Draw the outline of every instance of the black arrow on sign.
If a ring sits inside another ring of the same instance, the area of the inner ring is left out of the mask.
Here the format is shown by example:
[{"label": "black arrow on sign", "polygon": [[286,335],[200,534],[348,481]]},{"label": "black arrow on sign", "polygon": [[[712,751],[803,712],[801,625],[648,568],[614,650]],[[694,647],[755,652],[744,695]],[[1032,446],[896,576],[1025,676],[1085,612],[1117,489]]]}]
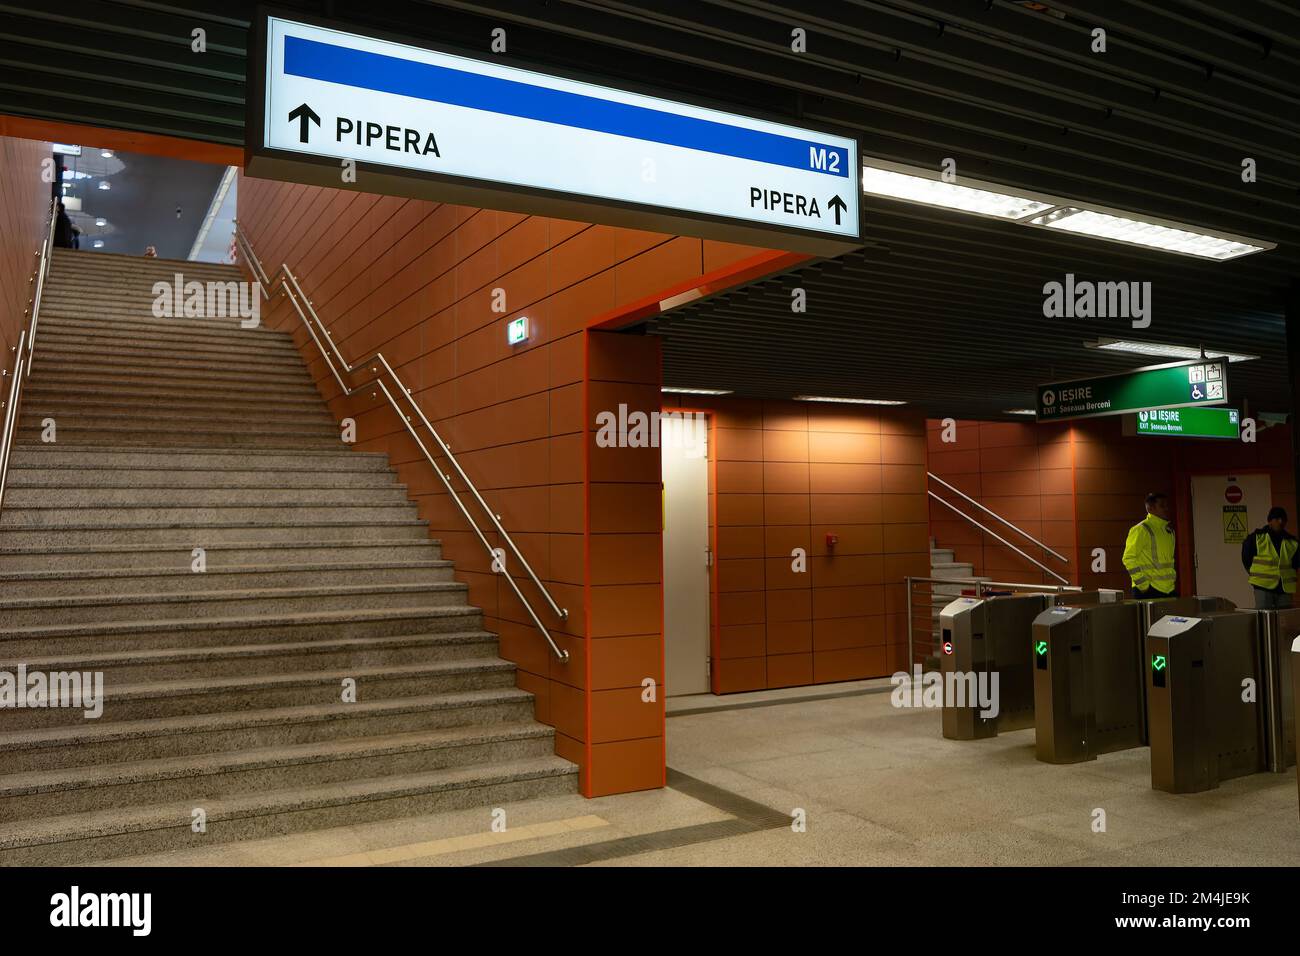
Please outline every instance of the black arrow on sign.
[{"label": "black arrow on sign", "polygon": [[828,203],[828,208],[835,210],[836,225],[841,224],[841,214],[847,210],[847,206],[842,198],[836,195]]},{"label": "black arrow on sign", "polygon": [[305,143],[309,142],[309,123],[314,123],[319,127],[321,118],[305,102],[287,114],[290,121],[298,119],[300,124],[299,132],[300,142]]}]

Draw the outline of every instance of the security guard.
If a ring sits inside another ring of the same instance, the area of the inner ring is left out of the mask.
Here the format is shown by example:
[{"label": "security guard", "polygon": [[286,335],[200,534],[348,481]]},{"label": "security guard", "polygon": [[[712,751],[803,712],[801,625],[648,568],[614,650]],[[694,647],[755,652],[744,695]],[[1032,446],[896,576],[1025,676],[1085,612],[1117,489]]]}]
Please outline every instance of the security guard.
[{"label": "security guard", "polygon": [[1175,557],[1175,534],[1169,519],[1169,500],[1167,495],[1155,491],[1145,498],[1147,517],[1129,530],[1122,562],[1132,578],[1133,598],[1156,598],[1177,596]]},{"label": "security guard", "polygon": [[1287,513],[1283,508],[1275,506],[1268,512],[1267,523],[1243,541],[1241,553],[1242,561],[1254,591],[1257,609],[1272,609],[1290,607],[1296,587],[1297,569],[1300,565],[1300,541],[1286,531]]}]

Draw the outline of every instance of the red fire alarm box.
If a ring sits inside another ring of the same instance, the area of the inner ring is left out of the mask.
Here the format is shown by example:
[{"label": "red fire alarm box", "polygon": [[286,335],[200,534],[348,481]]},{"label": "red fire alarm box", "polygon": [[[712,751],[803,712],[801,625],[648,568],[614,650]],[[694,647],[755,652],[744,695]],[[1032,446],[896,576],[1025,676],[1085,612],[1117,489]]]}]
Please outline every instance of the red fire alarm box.
[{"label": "red fire alarm box", "polygon": [[828,532],[825,537],[825,541],[827,549],[832,549],[838,544],[838,537],[836,534]]}]

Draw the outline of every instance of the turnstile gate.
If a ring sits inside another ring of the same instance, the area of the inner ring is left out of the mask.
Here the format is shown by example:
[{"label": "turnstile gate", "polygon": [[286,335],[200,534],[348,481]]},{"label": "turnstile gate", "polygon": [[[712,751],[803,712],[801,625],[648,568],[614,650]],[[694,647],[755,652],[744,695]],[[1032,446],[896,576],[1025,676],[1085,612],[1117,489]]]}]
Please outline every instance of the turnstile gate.
[{"label": "turnstile gate", "polygon": [[1025,729],[1034,725],[1033,668],[1030,639],[1033,620],[1043,609],[1065,598],[1081,604],[1109,599],[1109,592],[1019,593],[978,598],[962,597],[950,602],[940,614],[941,640],[940,671],[944,684],[941,733],[948,739],[968,740],[996,736],[998,732]]},{"label": "turnstile gate", "polygon": [[1049,608],[1036,617],[1032,629],[1036,758],[1045,762],[1063,764],[1092,760],[1101,754],[1148,745],[1147,708],[1144,675],[1144,637],[1152,622],[1170,614],[1194,614],[1234,608],[1226,599],[1194,596],[1186,598],[1128,601],[1116,604],[1066,605]]},{"label": "turnstile gate", "polygon": [[[1295,709],[1293,713],[1294,725],[1300,724],[1300,637],[1295,637],[1290,654],[1292,687],[1292,701]],[[1300,760],[1297,760],[1297,787],[1300,792]]]},{"label": "turnstile gate", "polygon": [[1267,748],[1264,718],[1260,630],[1262,616],[1250,610],[1206,613],[1200,616],[1167,615],[1153,624],[1147,635],[1144,666],[1147,686],[1152,788],[1175,793],[1197,792],[1217,787],[1221,781],[1267,769]]},{"label": "turnstile gate", "polygon": [[1282,774],[1297,761],[1296,725],[1296,697],[1293,685],[1295,679],[1293,646],[1300,634],[1300,607],[1260,613],[1263,621],[1263,651],[1262,658],[1266,699],[1266,720],[1269,770]]}]

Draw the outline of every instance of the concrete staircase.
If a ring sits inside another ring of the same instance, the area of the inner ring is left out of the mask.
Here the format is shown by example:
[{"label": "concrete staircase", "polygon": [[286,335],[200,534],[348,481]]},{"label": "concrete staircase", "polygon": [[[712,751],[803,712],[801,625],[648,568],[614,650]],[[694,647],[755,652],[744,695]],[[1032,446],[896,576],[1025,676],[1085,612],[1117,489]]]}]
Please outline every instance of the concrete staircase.
[{"label": "concrete staircase", "polygon": [[[152,285],[182,272],[186,281],[243,281],[237,268],[59,250],[44,293],[33,373],[27,388],[0,526],[0,672],[103,672],[103,716],[87,720],[80,709],[0,709],[0,864],[61,864],[182,848],[575,791],[576,768],[553,753],[553,730],[534,721],[532,696],[516,688],[514,666],[498,658],[496,636],[488,632],[383,455],[357,453],[344,444],[288,333],[241,328],[238,319],[154,318]],[[348,679],[356,681],[356,703],[341,701]],[[205,550],[206,572],[192,570],[197,548]],[[206,833],[194,833],[195,810],[206,814]],[[41,441],[50,418],[58,440]]]}]

